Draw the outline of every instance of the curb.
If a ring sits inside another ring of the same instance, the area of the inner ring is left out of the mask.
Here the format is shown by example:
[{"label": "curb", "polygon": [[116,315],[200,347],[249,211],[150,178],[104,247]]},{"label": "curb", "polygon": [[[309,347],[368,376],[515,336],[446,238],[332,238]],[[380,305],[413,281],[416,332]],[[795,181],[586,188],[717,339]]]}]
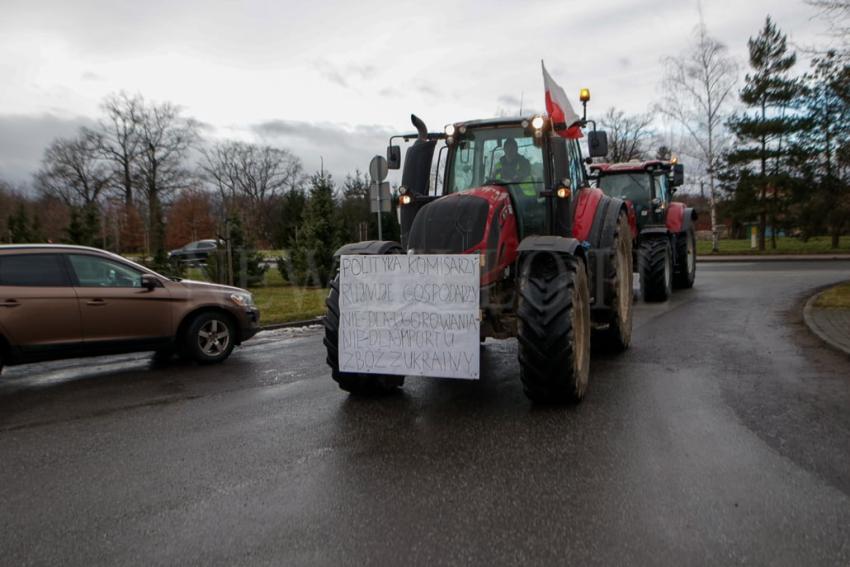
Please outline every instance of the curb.
[{"label": "curb", "polygon": [[803,318],[808,329],[823,341],[836,350],[850,356],[850,350],[839,344],[827,333],[820,329],[812,320],[812,312],[814,308],[814,304],[818,297],[827,290],[823,290],[809,297],[803,308]]},{"label": "curb", "polygon": [[845,254],[835,255],[828,254],[818,255],[795,255],[791,254],[783,255],[719,255],[697,255],[697,261],[709,263],[716,262],[784,262],[795,261],[809,262],[832,261],[846,261],[850,262],[850,255]]},{"label": "curb", "polygon": [[318,317],[313,319],[297,321],[266,325],[262,325],[259,332],[268,331],[286,328],[303,327],[320,324],[323,322],[324,317]]}]

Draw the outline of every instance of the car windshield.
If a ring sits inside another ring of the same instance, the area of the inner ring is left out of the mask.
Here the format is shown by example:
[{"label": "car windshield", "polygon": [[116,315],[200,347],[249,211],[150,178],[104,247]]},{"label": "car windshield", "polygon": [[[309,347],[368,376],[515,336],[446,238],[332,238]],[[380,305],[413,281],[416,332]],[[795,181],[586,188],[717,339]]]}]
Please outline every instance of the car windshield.
[{"label": "car windshield", "polygon": [[646,173],[630,173],[628,174],[615,174],[603,175],[599,181],[599,188],[607,195],[624,199],[639,203],[647,202],[651,199],[650,190],[650,176]]}]

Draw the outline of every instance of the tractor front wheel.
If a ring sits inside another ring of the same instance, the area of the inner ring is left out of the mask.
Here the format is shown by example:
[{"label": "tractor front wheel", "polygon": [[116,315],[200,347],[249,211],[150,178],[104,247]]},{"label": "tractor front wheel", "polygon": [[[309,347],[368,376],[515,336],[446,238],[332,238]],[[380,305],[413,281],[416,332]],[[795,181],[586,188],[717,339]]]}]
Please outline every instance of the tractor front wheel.
[{"label": "tractor front wheel", "polygon": [[676,247],[676,268],[674,276],[674,283],[677,288],[687,289],[692,288],[695,280],[696,264],[696,246],[695,235],[692,229],[678,235]]},{"label": "tractor front wheel", "polygon": [[541,403],[579,402],[586,393],[589,375],[591,322],[590,317],[588,280],[584,261],[581,257],[541,252],[533,253],[522,265],[519,282],[518,331],[520,374],[526,396],[534,402]]},{"label": "tractor front wheel", "polygon": [[641,284],[645,301],[658,302],[666,301],[672,295],[673,262],[671,245],[668,238],[647,238],[642,241],[638,251],[640,264]]},{"label": "tractor front wheel", "polygon": [[404,376],[341,372],[339,368],[339,329],[340,319],[339,296],[339,275],[330,283],[330,292],[326,301],[327,312],[324,320],[325,336],[323,341],[327,351],[326,360],[332,371],[332,377],[338,384],[341,389],[356,395],[378,395],[391,393],[404,384]]}]

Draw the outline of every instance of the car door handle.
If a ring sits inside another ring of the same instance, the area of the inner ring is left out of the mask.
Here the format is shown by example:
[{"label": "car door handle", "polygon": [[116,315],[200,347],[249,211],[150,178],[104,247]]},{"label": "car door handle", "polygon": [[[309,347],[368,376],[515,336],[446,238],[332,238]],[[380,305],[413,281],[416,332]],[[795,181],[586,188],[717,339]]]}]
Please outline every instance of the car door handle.
[{"label": "car door handle", "polygon": [[87,302],[87,305],[94,306],[103,306],[107,304],[103,299],[92,299]]},{"label": "car door handle", "polygon": [[20,304],[17,300],[13,299],[7,299],[5,302],[1,303],[0,302],[0,306],[6,307],[10,308],[19,306]]}]

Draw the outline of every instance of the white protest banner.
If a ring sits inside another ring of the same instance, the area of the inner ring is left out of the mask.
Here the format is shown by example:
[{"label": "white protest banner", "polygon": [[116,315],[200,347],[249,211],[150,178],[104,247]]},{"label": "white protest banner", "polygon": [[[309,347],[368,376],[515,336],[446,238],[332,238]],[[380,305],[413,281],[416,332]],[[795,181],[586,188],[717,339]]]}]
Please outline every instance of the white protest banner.
[{"label": "white protest banner", "polygon": [[480,258],[477,254],[423,255],[343,255],[340,260],[340,301],[339,354],[340,370],[344,372],[426,376],[471,379],[479,379],[480,326],[479,307],[480,282],[479,278]]}]

